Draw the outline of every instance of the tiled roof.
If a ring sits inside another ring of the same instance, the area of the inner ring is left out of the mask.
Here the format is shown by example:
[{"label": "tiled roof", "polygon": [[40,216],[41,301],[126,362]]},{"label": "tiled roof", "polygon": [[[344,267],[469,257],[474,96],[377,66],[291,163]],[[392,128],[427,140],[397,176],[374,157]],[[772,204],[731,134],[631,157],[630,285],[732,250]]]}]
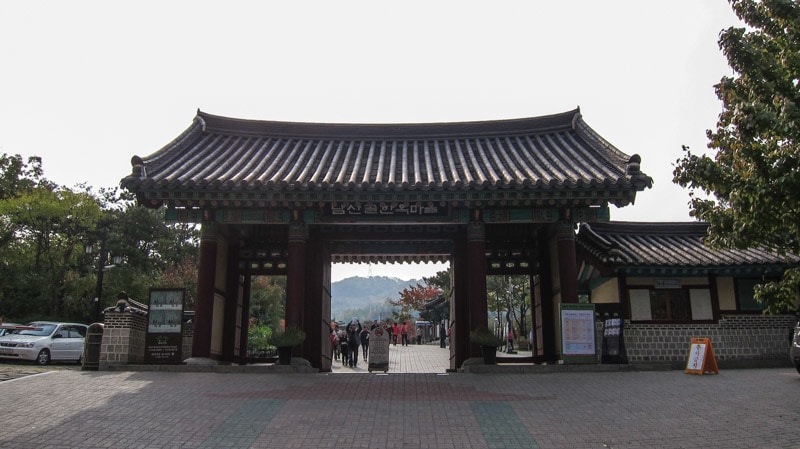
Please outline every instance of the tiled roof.
[{"label": "tiled roof", "polygon": [[721,250],[708,247],[702,242],[707,234],[708,224],[703,222],[663,223],[625,222],[607,222],[601,223],[581,224],[576,243],[579,248],[589,254],[596,260],[606,265],[621,267],[695,267],[700,268],[795,264],[800,262],[800,258],[791,254],[785,258],[763,248]]},{"label": "tiled roof", "polygon": [[[584,123],[578,109],[564,113],[540,117],[494,121],[412,124],[333,124],[243,120],[212,115],[198,111],[192,125],[173,141],[158,151],[144,158],[133,156],[133,173],[122,180],[122,186],[134,192],[180,191],[288,191],[357,192],[515,190],[520,192],[581,190],[584,198],[594,198],[593,204],[607,202],[623,206],[633,202],[636,192],[651,186],[652,179],[640,171],[638,155],[628,156],[611,145]],[[587,195],[588,191],[603,191],[605,195]]]}]

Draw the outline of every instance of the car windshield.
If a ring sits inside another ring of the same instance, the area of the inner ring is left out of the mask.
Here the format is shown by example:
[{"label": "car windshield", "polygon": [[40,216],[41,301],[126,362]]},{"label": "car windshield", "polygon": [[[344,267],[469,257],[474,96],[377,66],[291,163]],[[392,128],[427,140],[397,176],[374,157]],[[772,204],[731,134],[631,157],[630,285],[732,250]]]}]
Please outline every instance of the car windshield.
[{"label": "car windshield", "polygon": [[20,329],[15,331],[15,333],[21,335],[42,336],[46,336],[50,335],[53,331],[57,325],[52,324],[30,323],[25,326],[35,327],[35,330],[27,329]]}]

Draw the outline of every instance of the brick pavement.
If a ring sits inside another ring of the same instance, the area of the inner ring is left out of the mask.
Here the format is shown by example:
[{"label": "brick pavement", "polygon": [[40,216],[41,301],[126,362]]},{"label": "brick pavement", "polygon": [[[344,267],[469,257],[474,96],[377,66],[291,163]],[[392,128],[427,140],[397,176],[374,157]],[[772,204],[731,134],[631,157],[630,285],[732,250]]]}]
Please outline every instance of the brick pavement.
[{"label": "brick pavement", "polygon": [[[389,352],[389,373],[445,373],[449,367],[450,348],[440,348],[438,342],[434,344],[412,345],[405,346],[399,345],[390,345]],[[359,348],[359,364],[353,368],[343,366],[341,362],[334,361],[332,368],[333,373],[363,373],[368,372],[368,363],[364,363],[362,350]]]},{"label": "brick pavement", "polygon": [[800,448],[796,406],[800,393],[800,377],[793,368],[722,370],[719,375],[688,375],[680,371],[617,372],[611,373],[583,372],[532,374],[376,374],[340,375],[336,373],[290,374],[167,372],[94,372],[61,370],[0,382],[0,407],[4,412],[0,434],[0,448],[17,449],[38,448],[300,448],[582,448]]}]

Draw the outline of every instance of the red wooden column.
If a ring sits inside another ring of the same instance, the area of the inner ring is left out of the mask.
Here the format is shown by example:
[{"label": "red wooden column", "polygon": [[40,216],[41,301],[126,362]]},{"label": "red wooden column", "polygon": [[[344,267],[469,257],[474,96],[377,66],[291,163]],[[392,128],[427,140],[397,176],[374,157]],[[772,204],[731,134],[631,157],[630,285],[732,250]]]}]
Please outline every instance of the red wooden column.
[{"label": "red wooden column", "polygon": [[250,299],[252,277],[248,275],[243,278],[242,293],[242,306],[239,319],[241,323],[241,332],[239,336],[239,345],[240,351],[239,364],[245,364],[247,359],[248,347],[249,321]]},{"label": "red wooden column", "polygon": [[470,356],[469,326],[470,320],[469,287],[469,277],[467,247],[467,235],[465,231],[460,231],[454,242],[454,250],[452,264],[452,292],[450,310],[450,317],[452,328],[450,351],[450,369],[458,369]]},{"label": "red wooden column", "polygon": [[211,343],[213,316],[214,290],[216,276],[217,254],[218,241],[217,236],[217,223],[209,221],[202,222],[198,274],[198,284],[197,288],[194,323],[194,331],[192,347],[192,358],[211,358]]},{"label": "red wooden column", "polygon": [[222,341],[222,348],[221,361],[234,362],[239,355],[239,346],[241,327],[242,290],[243,278],[239,273],[238,255],[239,241],[239,232],[234,228],[224,228],[223,233],[227,234],[226,267],[226,278]]},{"label": "red wooden column", "polygon": [[575,236],[574,225],[571,223],[563,223],[558,225],[556,239],[557,237],[559,278],[561,303],[578,303],[578,298],[577,264],[576,255]]},{"label": "red wooden column", "polygon": [[293,219],[289,226],[288,245],[287,278],[285,320],[286,327],[304,328],[303,315],[305,302],[306,266],[306,250],[308,234],[306,224],[299,220],[299,211],[293,211]]},{"label": "red wooden column", "polygon": [[[468,225],[467,232],[467,250],[469,278],[468,282],[469,308],[470,318],[469,329],[460,328],[464,334],[458,337],[469,339],[469,331],[482,327],[487,327],[487,314],[488,310],[486,290],[486,280],[487,268],[486,264],[485,225],[482,221],[480,211],[476,210],[473,213],[473,218]],[[481,357],[479,345],[470,344],[470,357]]]},{"label": "red wooden column", "polygon": [[331,370],[330,323],[331,308],[330,303],[330,257],[324,245],[323,239],[318,232],[309,231],[306,247],[307,251],[305,277],[305,307],[303,315],[304,323],[303,327],[306,332],[306,339],[302,346],[302,357],[308,361],[314,367],[326,372]]}]

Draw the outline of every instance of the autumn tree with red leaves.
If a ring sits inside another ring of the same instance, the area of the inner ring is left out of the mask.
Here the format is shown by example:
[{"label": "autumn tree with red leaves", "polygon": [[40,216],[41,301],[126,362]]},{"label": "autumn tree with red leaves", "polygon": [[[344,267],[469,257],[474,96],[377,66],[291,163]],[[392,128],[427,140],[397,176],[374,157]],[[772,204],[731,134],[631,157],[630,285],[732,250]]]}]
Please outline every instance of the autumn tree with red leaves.
[{"label": "autumn tree with red leaves", "polygon": [[396,300],[389,300],[391,305],[400,308],[400,311],[393,313],[395,319],[399,321],[410,320],[412,311],[416,311],[420,312],[425,310],[425,304],[429,301],[435,298],[443,292],[439,287],[430,285],[425,286],[418,284],[415,286],[406,288],[399,292],[400,299]]}]

